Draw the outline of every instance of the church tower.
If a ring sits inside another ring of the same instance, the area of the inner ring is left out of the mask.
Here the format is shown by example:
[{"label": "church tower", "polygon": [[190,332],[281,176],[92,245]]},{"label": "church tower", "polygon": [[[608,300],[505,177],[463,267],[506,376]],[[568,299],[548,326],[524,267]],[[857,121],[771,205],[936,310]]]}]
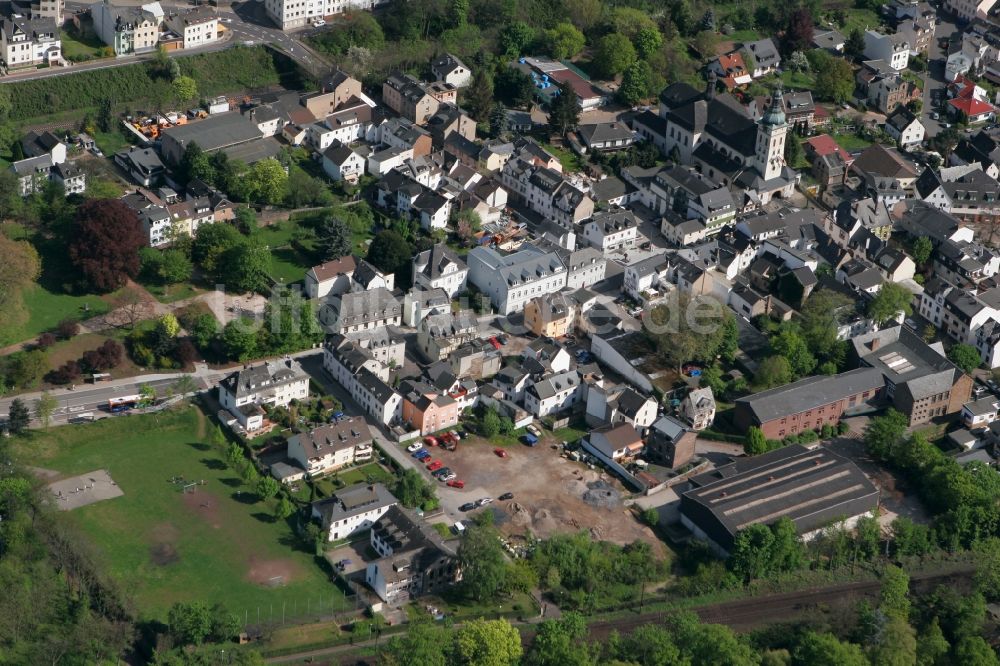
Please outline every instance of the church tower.
[{"label": "church tower", "polygon": [[770,180],[779,176],[782,168],[785,164],[784,156],[785,142],[789,129],[783,109],[782,95],[784,95],[779,83],[772,96],[770,107],[762,117],[758,125],[755,153],[755,165],[762,177],[766,180]]}]

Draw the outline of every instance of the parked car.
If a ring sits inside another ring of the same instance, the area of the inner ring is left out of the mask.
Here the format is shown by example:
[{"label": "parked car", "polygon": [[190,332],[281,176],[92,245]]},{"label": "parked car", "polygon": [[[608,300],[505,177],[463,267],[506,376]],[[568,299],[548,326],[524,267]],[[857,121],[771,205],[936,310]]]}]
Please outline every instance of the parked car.
[{"label": "parked car", "polygon": [[407,451],[411,453],[418,451],[424,447],[420,442],[417,442],[412,444],[407,447]]},{"label": "parked car", "polygon": [[467,512],[475,509],[479,505],[475,502],[469,502],[462,504],[458,509],[463,512]]},{"label": "parked car", "polygon": [[441,479],[445,475],[451,473],[451,469],[447,467],[443,467],[431,473],[436,478]]},{"label": "parked car", "polygon": [[502,345],[504,345],[508,344],[509,340],[510,339],[506,336],[504,335],[500,335],[496,337],[497,341]]},{"label": "parked car", "polygon": [[431,457],[431,455],[426,449],[422,449],[413,454],[413,457],[421,461]]},{"label": "parked car", "polygon": [[487,340],[496,350],[500,350],[502,345],[500,343],[497,339],[496,337],[491,337]]},{"label": "parked car", "polygon": [[512,500],[514,496],[513,493],[509,492],[505,492],[499,496],[499,500],[503,501]]},{"label": "parked car", "polygon": [[484,506],[493,502],[492,498],[486,497],[485,497],[478,500],[477,500],[476,504],[481,507],[482,506]]},{"label": "parked car", "polygon": [[447,486],[455,488],[462,489],[465,487],[464,481],[455,479],[447,482]]},{"label": "parked car", "polygon": [[424,443],[430,446],[438,446],[438,441],[435,437],[431,436],[429,436],[424,438]]},{"label": "parked car", "polygon": [[448,434],[449,434],[454,438],[457,440],[461,440],[462,436],[458,431],[454,430],[450,430]]},{"label": "parked car", "polygon": [[427,464],[427,469],[432,472],[437,470],[443,467],[443,463],[440,459],[435,459]]},{"label": "parked car", "polygon": [[525,434],[520,437],[520,441],[525,444],[532,447],[536,446],[538,442],[538,438],[536,436],[529,434]]},{"label": "parked car", "polygon": [[458,475],[453,472],[449,472],[449,473],[440,477],[439,476],[439,480],[446,482],[455,479]]},{"label": "parked car", "polygon": [[531,434],[538,438],[542,437],[541,436],[541,432],[532,424],[528,424],[525,428],[526,431]]},{"label": "parked car", "polygon": [[495,448],[494,451],[495,455],[499,457],[504,458],[508,456],[507,451],[501,448]]}]

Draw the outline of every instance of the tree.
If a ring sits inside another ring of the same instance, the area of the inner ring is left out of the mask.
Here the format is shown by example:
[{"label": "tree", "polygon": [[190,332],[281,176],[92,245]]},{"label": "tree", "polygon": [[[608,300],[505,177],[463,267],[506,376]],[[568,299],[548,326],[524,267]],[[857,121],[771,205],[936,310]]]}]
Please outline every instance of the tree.
[{"label": "tree", "polygon": [[281,202],[285,195],[288,177],[285,169],[279,161],[273,158],[267,158],[253,164],[246,175],[246,179],[250,186],[251,197],[255,200],[263,203],[274,204]]},{"label": "tree", "polygon": [[219,263],[218,277],[226,286],[241,292],[256,291],[260,293],[266,293],[271,283],[270,275],[271,265],[271,252],[269,248],[254,239],[249,239],[229,249],[223,254]]},{"label": "tree", "polygon": [[453,27],[459,27],[465,25],[469,14],[469,0],[450,0],[449,7],[449,17],[448,22]]},{"label": "tree", "polygon": [[913,298],[913,294],[899,283],[885,283],[873,299],[868,303],[867,314],[879,325],[896,318],[902,313],[904,317],[910,315],[912,311],[911,305]]},{"label": "tree", "polygon": [[243,362],[254,358],[257,353],[257,337],[253,321],[247,320],[233,320],[226,324],[221,337],[224,350],[228,357]]},{"label": "tree", "polygon": [[498,36],[498,43],[503,54],[510,59],[520,56],[531,41],[533,37],[533,29],[521,21],[514,21],[504,26]]},{"label": "tree", "polygon": [[204,603],[195,601],[190,603],[175,603],[168,612],[167,622],[172,636],[180,643],[192,644],[200,644],[211,634],[213,625],[211,611]]},{"label": "tree", "polygon": [[376,234],[369,247],[366,257],[367,261],[384,273],[392,273],[396,275],[398,285],[401,281],[409,285],[411,263],[413,255],[413,248],[398,232],[390,230],[384,230]]},{"label": "tree", "polygon": [[209,313],[202,313],[186,326],[196,346],[202,349],[206,349],[218,335],[219,330],[219,326],[215,316]]},{"label": "tree", "polygon": [[15,435],[21,434],[27,430],[30,424],[31,416],[28,408],[20,398],[14,398],[10,404],[7,422],[7,427],[10,432]]},{"label": "tree", "polygon": [[659,513],[656,508],[650,507],[642,511],[641,516],[643,522],[652,527],[655,527],[659,522]]},{"label": "tree", "polygon": [[597,44],[593,60],[599,75],[607,79],[611,79],[623,72],[637,59],[635,48],[627,37],[618,33],[611,33],[601,38]]},{"label": "tree", "polygon": [[767,442],[765,435],[759,427],[752,426],[748,429],[746,442],[744,444],[744,451],[746,455],[752,456],[767,452],[770,448]]},{"label": "tree", "polygon": [[618,92],[618,96],[624,104],[631,106],[636,105],[642,100],[650,96],[650,81],[652,74],[652,68],[646,61],[638,60],[625,70],[622,82]]},{"label": "tree", "polygon": [[855,84],[853,70],[848,62],[841,58],[834,58],[824,53],[825,58],[820,58],[821,66],[812,68],[816,73],[816,77],[814,90],[819,97],[839,104],[847,101],[852,97]]},{"label": "tree", "polygon": [[77,208],[68,249],[70,260],[90,286],[101,292],[110,292],[123,286],[127,279],[137,277],[140,268],[139,251],[147,242],[135,211],[118,199],[93,199],[86,201]]},{"label": "tree", "polygon": [[801,145],[794,134],[789,136],[785,143],[784,157],[787,164],[794,168],[804,157],[804,153]]},{"label": "tree", "polygon": [[996,666],[999,662],[997,656],[992,647],[980,636],[966,636],[959,641],[955,647],[955,663],[965,666]]},{"label": "tree", "polygon": [[791,71],[800,72],[808,72],[810,69],[809,61],[805,54],[801,51],[794,51],[789,57],[788,62],[788,66]]},{"label": "tree", "polygon": [[268,475],[264,476],[261,476],[256,483],[255,490],[257,494],[262,500],[266,500],[270,499],[276,495],[280,488],[280,484],[272,477]]},{"label": "tree", "polygon": [[4,312],[5,324],[11,325],[21,323],[27,319],[22,296],[22,290],[33,283],[39,277],[41,265],[37,251],[30,243],[23,241],[15,241],[0,233],[0,311]]},{"label": "tree", "polygon": [[549,101],[548,123],[554,132],[561,135],[576,128],[579,122],[580,110],[577,100],[577,95],[568,82],[561,83],[557,92]]},{"label": "tree", "polygon": [[436,499],[434,486],[430,485],[418,471],[413,469],[407,469],[400,476],[393,489],[395,495],[403,505],[409,508],[416,508]]},{"label": "tree", "polygon": [[535,93],[535,88],[529,75],[518,69],[511,67],[503,67],[496,73],[494,91],[496,97],[510,107],[521,108],[526,107],[531,104]]},{"label": "tree", "polygon": [[782,356],[770,356],[762,361],[759,365],[754,377],[754,386],[759,390],[764,390],[789,383],[792,379],[792,369],[787,359]]},{"label": "tree", "polygon": [[172,85],[173,92],[178,101],[183,102],[189,101],[195,99],[198,95],[197,82],[191,77],[182,75],[173,80]]},{"label": "tree", "polygon": [[728,563],[729,568],[747,583],[755,579],[760,578],[771,571],[772,551],[774,540],[774,534],[767,525],[756,523],[747,527],[736,534]]},{"label": "tree", "polygon": [[296,511],[294,506],[287,497],[282,496],[275,508],[274,513],[275,517],[279,520],[284,520],[291,516]]},{"label": "tree", "polygon": [[506,568],[505,555],[494,527],[475,525],[466,529],[458,549],[458,556],[462,572],[461,588],[469,596],[478,601],[482,601],[495,598],[504,587]]},{"label": "tree", "polygon": [[809,630],[800,639],[794,651],[794,663],[812,666],[869,666],[870,663],[859,646],[841,641],[829,633],[818,633]]},{"label": "tree", "polygon": [[794,376],[801,377],[809,375],[816,366],[816,360],[811,353],[805,341],[796,329],[789,326],[782,326],[778,334],[770,340],[773,351],[786,359]]},{"label": "tree", "polygon": [[882,573],[879,607],[882,612],[889,616],[896,617],[905,621],[908,620],[910,611],[909,590],[909,576],[902,568],[889,564]]},{"label": "tree", "polygon": [[227,251],[243,242],[244,238],[234,227],[222,222],[199,226],[192,247],[192,257],[209,275],[215,275],[221,258]]},{"label": "tree", "polygon": [[844,44],[844,53],[851,58],[856,60],[862,57],[865,47],[863,31],[858,27],[856,27],[850,31]]},{"label": "tree", "polygon": [[397,666],[446,666],[447,662],[445,652],[447,645],[448,636],[446,631],[443,627],[425,620],[411,620],[408,625],[406,633],[401,637],[396,637],[391,640],[387,649],[392,658],[392,665]]},{"label": "tree", "polygon": [[320,206],[333,204],[333,196],[324,181],[310,175],[297,166],[291,168],[287,179],[286,196],[286,202],[290,207],[295,208],[306,206]]},{"label": "tree", "polygon": [[475,73],[467,90],[465,100],[465,106],[473,118],[478,121],[486,121],[493,104],[494,87],[492,77],[485,68],[479,68]]},{"label": "tree", "polygon": [[838,338],[838,328],[852,302],[847,296],[830,289],[821,288],[811,294],[801,309],[800,331],[811,352],[823,358],[831,357],[842,346]]},{"label": "tree", "polygon": [[499,138],[505,134],[508,128],[507,113],[506,109],[500,102],[496,102],[491,109],[488,120],[489,126],[489,136],[492,138]]},{"label": "tree", "polygon": [[901,442],[909,424],[906,416],[891,407],[883,415],[871,418],[864,432],[864,441],[871,454],[878,459],[884,461],[892,459],[895,447]]},{"label": "tree", "polygon": [[798,531],[791,519],[786,516],[778,519],[771,527],[774,538],[771,555],[771,568],[776,571],[794,571],[802,565],[805,555],[804,547],[798,536]]},{"label": "tree", "polygon": [[950,645],[943,634],[937,617],[934,616],[928,626],[921,631],[917,640],[917,663],[921,666],[935,666],[943,663],[946,656],[950,650]]},{"label": "tree", "polygon": [[959,343],[952,346],[948,353],[948,358],[960,369],[967,374],[971,374],[975,369],[979,367],[982,361],[978,351],[974,346],[964,343]]},{"label": "tree", "polygon": [[693,49],[705,59],[709,59],[715,55],[716,49],[719,39],[718,34],[712,31],[701,31],[694,35],[690,42]]},{"label": "tree", "polygon": [[933,248],[932,243],[928,237],[924,236],[920,236],[914,241],[911,254],[914,262],[919,266],[923,266],[929,261]]},{"label": "tree", "polygon": [[171,285],[180,283],[189,280],[193,271],[193,267],[191,261],[184,252],[176,249],[169,249],[162,252],[160,256],[161,258],[157,270],[157,276],[163,284]]},{"label": "tree", "polygon": [[466,622],[455,634],[455,663],[464,666],[517,666],[523,653],[519,632],[505,619],[487,620],[481,618]]},{"label": "tree", "polygon": [[155,388],[147,383],[141,385],[139,390],[140,400],[140,405],[144,407],[152,406],[156,402],[157,394]]},{"label": "tree", "polygon": [[558,60],[574,58],[584,47],[586,42],[585,36],[572,23],[566,22],[557,23],[552,29],[544,31],[544,37],[549,55]]},{"label": "tree", "polygon": [[39,398],[35,402],[35,416],[42,424],[46,429],[50,425],[52,414],[59,404],[58,400],[53,396],[47,392],[42,392]]},{"label": "tree", "polygon": [[217,173],[209,155],[195,142],[191,142],[186,147],[177,166],[176,173],[179,180],[184,183],[197,179],[210,184],[216,180]]},{"label": "tree", "polygon": [[349,229],[343,220],[333,215],[328,215],[323,221],[318,231],[319,246],[324,260],[334,260],[351,254],[352,247]]},{"label": "tree", "polygon": [[647,25],[640,28],[633,40],[639,57],[644,59],[648,59],[656,53],[661,47],[663,43],[663,35],[656,27]]},{"label": "tree", "polygon": [[[587,629],[584,617],[579,612],[567,611],[557,620],[546,620],[539,624],[533,641],[522,662],[524,666],[591,666],[595,661],[585,640]],[[631,655],[639,656],[632,650]],[[648,663],[643,660],[637,663]],[[645,628],[641,626],[637,631]]]},{"label": "tree", "polygon": [[496,436],[500,430],[500,418],[496,410],[491,407],[485,410],[481,420],[479,429],[481,436],[488,439]]},{"label": "tree", "polygon": [[891,617],[881,628],[876,638],[876,644],[870,649],[870,656],[873,666],[914,666],[917,662],[917,642],[915,630],[908,624],[906,619],[899,617]]},{"label": "tree", "polygon": [[785,32],[783,42],[786,55],[796,51],[806,51],[812,48],[813,29],[814,23],[813,18],[809,10],[803,6],[791,12]]}]

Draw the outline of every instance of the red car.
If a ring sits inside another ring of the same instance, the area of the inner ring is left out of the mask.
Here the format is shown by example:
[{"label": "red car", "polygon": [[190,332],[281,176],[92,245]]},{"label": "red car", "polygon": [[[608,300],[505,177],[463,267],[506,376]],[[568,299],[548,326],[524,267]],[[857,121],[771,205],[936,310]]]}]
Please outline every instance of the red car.
[{"label": "red car", "polygon": [[432,436],[424,437],[424,441],[426,445],[431,446],[438,446],[438,442],[436,438]]},{"label": "red car", "polygon": [[488,339],[489,342],[495,349],[500,350],[502,345],[501,344],[495,336]]},{"label": "red car", "polygon": [[507,451],[501,448],[496,448],[495,447],[494,452],[498,457],[504,458],[508,456]]},{"label": "red car", "polygon": [[442,460],[436,459],[427,464],[427,469],[432,472],[436,470],[441,468],[443,465]]},{"label": "red car", "polygon": [[454,479],[447,482],[447,486],[460,489],[464,488],[464,481],[456,479]]}]

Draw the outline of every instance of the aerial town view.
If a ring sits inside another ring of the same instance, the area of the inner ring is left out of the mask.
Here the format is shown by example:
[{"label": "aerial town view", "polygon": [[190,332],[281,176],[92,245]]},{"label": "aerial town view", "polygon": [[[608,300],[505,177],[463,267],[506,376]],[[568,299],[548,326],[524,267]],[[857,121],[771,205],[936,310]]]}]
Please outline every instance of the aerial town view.
[{"label": "aerial town view", "polygon": [[15,666],[186,666],[304,664],[368,666],[1000,666],[1000,0],[1,0],[0,5],[0,664]]}]

